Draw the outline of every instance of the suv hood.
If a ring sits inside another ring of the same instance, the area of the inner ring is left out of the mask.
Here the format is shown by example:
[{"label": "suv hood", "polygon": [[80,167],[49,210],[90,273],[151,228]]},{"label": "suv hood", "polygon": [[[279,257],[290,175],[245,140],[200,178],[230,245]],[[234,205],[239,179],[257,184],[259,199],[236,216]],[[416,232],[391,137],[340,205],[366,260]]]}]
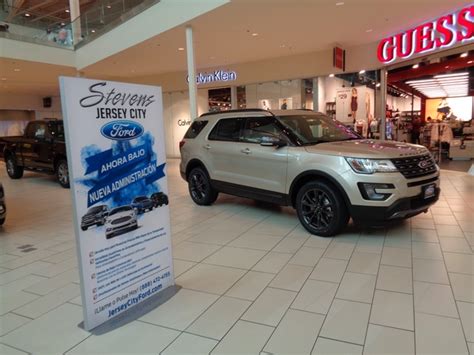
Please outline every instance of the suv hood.
[{"label": "suv hood", "polygon": [[421,155],[428,153],[428,150],[423,146],[399,142],[374,140],[365,139],[363,140],[356,140],[322,143],[311,146],[305,146],[306,151],[310,153],[317,153],[359,158],[374,158],[389,159]]}]

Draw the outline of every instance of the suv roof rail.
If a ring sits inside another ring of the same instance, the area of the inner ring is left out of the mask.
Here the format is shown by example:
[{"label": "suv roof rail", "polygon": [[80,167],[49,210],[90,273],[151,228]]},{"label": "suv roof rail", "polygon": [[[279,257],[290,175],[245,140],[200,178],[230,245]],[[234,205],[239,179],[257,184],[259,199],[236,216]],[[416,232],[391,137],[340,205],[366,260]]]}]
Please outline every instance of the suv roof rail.
[{"label": "suv roof rail", "polygon": [[272,115],[274,114],[270,111],[264,109],[258,108],[250,108],[246,109],[238,109],[222,111],[210,112],[204,113],[199,116],[200,117],[208,116],[212,115],[228,113],[250,112],[265,112],[270,114]]}]

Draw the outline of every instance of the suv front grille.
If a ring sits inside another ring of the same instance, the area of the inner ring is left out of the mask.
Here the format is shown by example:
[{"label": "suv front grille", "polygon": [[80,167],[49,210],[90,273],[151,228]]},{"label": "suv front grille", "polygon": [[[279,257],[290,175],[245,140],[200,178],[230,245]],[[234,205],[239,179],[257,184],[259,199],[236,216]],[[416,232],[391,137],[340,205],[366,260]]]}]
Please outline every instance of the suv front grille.
[{"label": "suv front grille", "polygon": [[130,219],[131,221],[131,217],[122,217],[112,221],[111,224],[114,225],[124,223],[129,221]]},{"label": "suv front grille", "polygon": [[436,164],[431,154],[424,154],[426,155],[411,157],[391,159],[392,162],[401,174],[408,179],[420,177],[432,174],[437,170]]}]

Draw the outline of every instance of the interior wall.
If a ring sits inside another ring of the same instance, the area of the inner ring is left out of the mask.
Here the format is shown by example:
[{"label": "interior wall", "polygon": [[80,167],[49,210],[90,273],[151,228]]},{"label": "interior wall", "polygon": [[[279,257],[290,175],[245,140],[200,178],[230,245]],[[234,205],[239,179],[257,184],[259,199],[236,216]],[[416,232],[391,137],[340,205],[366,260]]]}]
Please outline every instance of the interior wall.
[{"label": "interior wall", "polygon": [[5,95],[0,95],[0,109],[5,110],[11,110],[34,111],[35,119],[54,118],[59,119],[63,118],[62,117],[61,105],[59,96],[51,96],[52,103],[51,107],[47,108],[43,107],[43,97],[34,95],[19,95],[7,94]]}]

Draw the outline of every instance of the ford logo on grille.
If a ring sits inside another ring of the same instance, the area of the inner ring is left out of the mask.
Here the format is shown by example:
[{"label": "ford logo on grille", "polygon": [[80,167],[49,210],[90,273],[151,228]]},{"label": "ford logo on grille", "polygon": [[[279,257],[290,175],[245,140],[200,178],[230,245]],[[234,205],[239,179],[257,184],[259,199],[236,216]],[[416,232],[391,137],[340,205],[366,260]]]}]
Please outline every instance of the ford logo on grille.
[{"label": "ford logo on grille", "polygon": [[423,169],[429,166],[430,164],[430,162],[426,160],[422,161],[421,160],[418,164],[418,168],[419,166],[422,170]]},{"label": "ford logo on grille", "polygon": [[101,129],[101,134],[105,137],[112,140],[122,141],[129,140],[140,137],[144,132],[143,126],[135,122],[126,120],[120,120],[106,123]]}]

